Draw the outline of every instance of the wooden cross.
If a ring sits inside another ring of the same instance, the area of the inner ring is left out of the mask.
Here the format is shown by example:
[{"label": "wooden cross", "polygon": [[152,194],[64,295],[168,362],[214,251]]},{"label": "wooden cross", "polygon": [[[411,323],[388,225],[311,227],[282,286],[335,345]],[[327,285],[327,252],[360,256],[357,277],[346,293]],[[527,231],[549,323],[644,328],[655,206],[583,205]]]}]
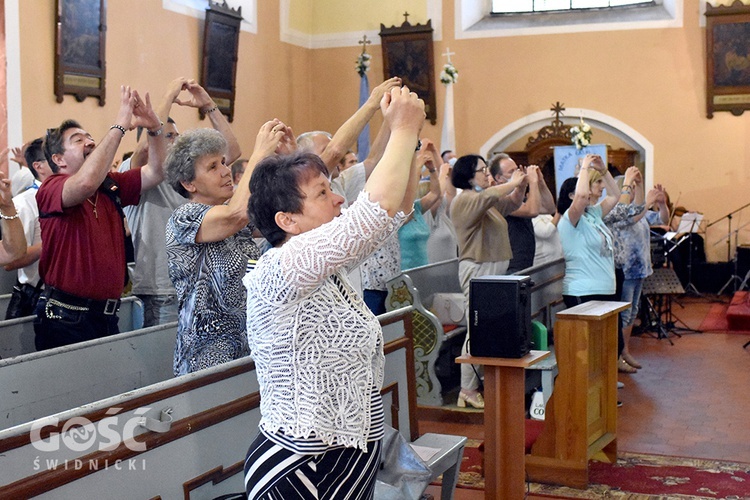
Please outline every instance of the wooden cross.
[{"label": "wooden cross", "polygon": [[371,41],[367,38],[366,34],[364,34],[362,39],[357,43],[362,45],[362,52],[363,54],[366,53],[366,45],[371,44]]},{"label": "wooden cross", "polygon": [[405,18],[404,24],[409,24],[408,21],[408,16],[411,15],[407,12],[409,11],[405,11],[403,15]]},{"label": "wooden cross", "polygon": [[446,51],[447,49],[446,53],[443,53],[442,55],[447,57],[448,61],[448,63],[451,63],[451,55],[455,55],[456,54],[455,52],[451,52],[449,48],[447,46]]},{"label": "wooden cross", "polygon": [[566,109],[562,103],[561,105],[560,101],[556,102],[552,108],[549,109],[555,113],[556,117],[556,121],[559,121],[560,117],[563,113],[562,112]]}]

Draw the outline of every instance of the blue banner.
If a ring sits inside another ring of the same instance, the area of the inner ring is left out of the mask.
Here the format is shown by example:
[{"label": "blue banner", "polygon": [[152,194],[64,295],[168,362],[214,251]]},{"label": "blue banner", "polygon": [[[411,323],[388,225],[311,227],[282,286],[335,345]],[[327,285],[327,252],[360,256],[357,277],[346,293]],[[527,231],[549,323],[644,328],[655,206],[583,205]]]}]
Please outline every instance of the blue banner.
[{"label": "blue banner", "polygon": [[[365,160],[369,154],[370,146],[370,133],[369,122],[364,128],[360,134],[357,141],[357,155],[360,162]],[[361,77],[359,103],[360,108],[364,105],[368,98],[370,93],[369,88],[369,82],[366,73],[363,73]]]},{"label": "blue banner", "polygon": [[562,183],[568,178],[575,176],[579,162],[588,154],[600,155],[605,165],[607,164],[607,145],[591,145],[578,149],[573,145],[570,146],[558,146],[554,147],[554,159],[556,190],[556,194],[559,194]]}]

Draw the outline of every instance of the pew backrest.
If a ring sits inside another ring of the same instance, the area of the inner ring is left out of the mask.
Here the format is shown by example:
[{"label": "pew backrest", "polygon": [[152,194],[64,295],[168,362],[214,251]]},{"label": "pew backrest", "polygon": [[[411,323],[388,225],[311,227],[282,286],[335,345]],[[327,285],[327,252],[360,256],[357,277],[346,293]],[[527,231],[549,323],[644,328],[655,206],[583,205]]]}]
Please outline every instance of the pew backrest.
[{"label": "pew backrest", "polygon": [[[28,316],[9,320],[0,320],[0,360],[35,352],[33,323],[35,316]],[[118,315],[118,326],[121,332],[128,332],[142,328],[143,322],[143,303],[134,296],[123,298]]]},{"label": "pew backrest", "polygon": [[[127,498],[210,498],[244,490],[241,473],[247,448],[256,433],[259,420],[259,390],[252,358],[244,358],[232,362],[130,391],[5,430],[0,431],[0,498],[27,498],[39,494],[42,498],[71,499],[102,497],[102,492],[127,492]],[[414,390],[410,307],[378,316],[383,327],[386,364],[383,390],[385,419],[411,441],[418,435],[416,421],[416,396]],[[84,446],[75,446],[75,437],[86,434]],[[76,429],[75,423],[84,424],[88,434]],[[111,445],[100,451],[99,444]],[[51,448],[40,452],[39,446]],[[131,440],[120,439],[133,435]]]},{"label": "pew backrest", "polygon": [[172,365],[177,323],[173,323],[147,328],[72,345],[0,360],[0,429],[6,429],[43,417],[165,380],[173,376]]}]

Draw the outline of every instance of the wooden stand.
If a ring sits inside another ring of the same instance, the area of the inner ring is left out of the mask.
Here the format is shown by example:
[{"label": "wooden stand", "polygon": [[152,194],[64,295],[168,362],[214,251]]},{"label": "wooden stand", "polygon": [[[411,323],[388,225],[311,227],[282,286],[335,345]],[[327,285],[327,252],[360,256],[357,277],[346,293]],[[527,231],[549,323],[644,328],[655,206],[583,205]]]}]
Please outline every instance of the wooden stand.
[{"label": "wooden stand", "polygon": [[546,408],[545,427],[526,459],[526,473],[532,481],[584,488],[588,486],[588,460],[595,456],[611,463],[617,459],[616,427],[617,423],[617,329],[618,313],[631,305],[625,302],[591,301],[557,313],[554,334],[556,355],[559,373],[552,396]]},{"label": "wooden stand", "polygon": [[474,357],[467,355],[456,358],[456,362],[484,365],[485,427],[485,499],[522,500],[525,492],[524,466],[524,441],[525,417],[524,398],[525,368],[549,356],[549,351],[532,351],[524,357],[519,359],[503,358]]}]

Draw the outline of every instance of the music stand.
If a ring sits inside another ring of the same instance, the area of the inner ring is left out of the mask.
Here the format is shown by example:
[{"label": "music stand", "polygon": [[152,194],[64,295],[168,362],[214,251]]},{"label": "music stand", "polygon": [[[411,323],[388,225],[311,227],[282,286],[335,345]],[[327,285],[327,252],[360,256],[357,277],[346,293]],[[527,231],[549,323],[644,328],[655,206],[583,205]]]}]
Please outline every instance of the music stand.
[{"label": "music stand", "polygon": [[[674,270],[670,268],[659,268],[654,270],[653,274],[644,280],[642,293],[646,304],[647,321],[650,327],[656,329],[656,339],[667,339],[673,345],[669,332],[681,338],[681,332],[701,333],[699,331],[688,328],[672,311],[672,296],[684,294],[685,290]],[[682,323],[685,327],[677,327],[677,322]],[[653,300],[649,296],[654,296]]]}]

